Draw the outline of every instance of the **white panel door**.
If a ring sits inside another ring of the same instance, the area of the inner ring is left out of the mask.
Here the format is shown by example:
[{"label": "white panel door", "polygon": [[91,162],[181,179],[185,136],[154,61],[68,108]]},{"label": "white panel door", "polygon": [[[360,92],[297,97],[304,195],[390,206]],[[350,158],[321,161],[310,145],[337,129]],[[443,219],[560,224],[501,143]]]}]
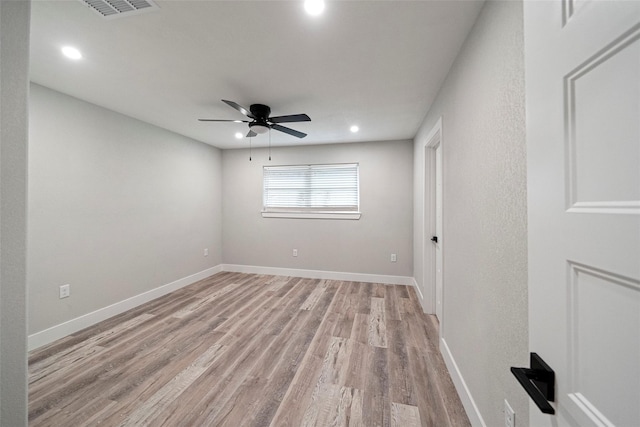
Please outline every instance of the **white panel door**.
[{"label": "white panel door", "polygon": [[436,315],[439,320],[441,327],[440,335],[443,336],[443,300],[444,296],[443,281],[443,263],[442,250],[443,240],[442,225],[443,193],[442,180],[443,176],[442,171],[442,148],[439,141],[435,149],[435,235],[439,239],[434,243],[435,255],[435,279],[436,301]]},{"label": "white panel door", "polygon": [[524,1],[528,173],[530,350],[539,354],[556,372],[556,415],[545,415],[532,403],[529,422],[533,426],[640,426],[640,1],[563,1]]}]

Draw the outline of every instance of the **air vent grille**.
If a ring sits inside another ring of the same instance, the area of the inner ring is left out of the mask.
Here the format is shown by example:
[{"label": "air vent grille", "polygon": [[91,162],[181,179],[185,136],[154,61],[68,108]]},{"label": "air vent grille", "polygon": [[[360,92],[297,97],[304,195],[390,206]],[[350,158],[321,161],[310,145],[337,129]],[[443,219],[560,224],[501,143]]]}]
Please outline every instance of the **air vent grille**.
[{"label": "air vent grille", "polygon": [[128,16],[158,9],[158,7],[152,0],[79,0],[100,15],[108,19],[124,16]]}]

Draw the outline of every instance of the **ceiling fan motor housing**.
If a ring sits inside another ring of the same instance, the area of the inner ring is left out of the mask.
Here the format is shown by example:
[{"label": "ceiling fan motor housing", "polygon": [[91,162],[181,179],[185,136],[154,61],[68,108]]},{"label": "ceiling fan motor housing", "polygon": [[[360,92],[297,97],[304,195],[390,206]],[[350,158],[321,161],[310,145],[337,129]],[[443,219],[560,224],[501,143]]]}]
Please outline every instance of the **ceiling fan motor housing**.
[{"label": "ceiling fan motor housing", "polygon": [[252,114],[256,119],[256,121],[266,123],[271,111],[270,107],[262,104],[253,104],[249,107]]},{"label": "ceiling fan motor housing", "polygon": [[251,130],[257,134],[264,134],[270,129],[270,125],[268,123],[268,119],[271,111],[269,106],[261,104],[253,104],[250,106],[250,110],[256,121],[250,123],[249,126],[250,130]]}]

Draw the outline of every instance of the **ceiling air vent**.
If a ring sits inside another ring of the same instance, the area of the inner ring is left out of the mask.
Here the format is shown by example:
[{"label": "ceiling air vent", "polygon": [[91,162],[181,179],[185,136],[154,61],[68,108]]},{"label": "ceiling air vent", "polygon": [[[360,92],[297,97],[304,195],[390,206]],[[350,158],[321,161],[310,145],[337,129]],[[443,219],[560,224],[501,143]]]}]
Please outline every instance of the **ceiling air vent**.
[{"label": "ceiling air vent", "polygon": [[157,10],[158,6],[151,0],[80,0],[80,1],[105,18],[109,19],[143,13],[153,10]]}]

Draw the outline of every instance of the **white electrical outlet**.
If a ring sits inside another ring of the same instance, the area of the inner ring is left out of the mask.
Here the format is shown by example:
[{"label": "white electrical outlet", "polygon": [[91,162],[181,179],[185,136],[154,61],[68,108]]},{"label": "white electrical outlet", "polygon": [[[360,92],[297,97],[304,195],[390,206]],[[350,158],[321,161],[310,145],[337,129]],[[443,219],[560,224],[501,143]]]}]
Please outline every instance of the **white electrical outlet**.
[{"label": "white electrical outlet", "polygon": [[204,256],[208,256],[209,252],[208,248],[204,248]]},{"label": "white electrical outlet", "polygon": [[298,255],[298,251],[297,249],[293,249],[292,255],[294,256],[292,257],[297,257]]},{"label": "white electrical outlet", "polygon": [[505,427],[515,427],[515,413],[514,411],[506,399],[504,401]]},{"label": "white electrical outlet", "polygon": [[392,253],[390,259],[391,262],[397,262],[397,255],[394,253]]},{"label": "white electrical outlet", "polygon": [[59,297],[60,299],[69,297],[70,295],[70,285],[68,284],[64,284],[66,285],[61,285],[59,288]]}]

